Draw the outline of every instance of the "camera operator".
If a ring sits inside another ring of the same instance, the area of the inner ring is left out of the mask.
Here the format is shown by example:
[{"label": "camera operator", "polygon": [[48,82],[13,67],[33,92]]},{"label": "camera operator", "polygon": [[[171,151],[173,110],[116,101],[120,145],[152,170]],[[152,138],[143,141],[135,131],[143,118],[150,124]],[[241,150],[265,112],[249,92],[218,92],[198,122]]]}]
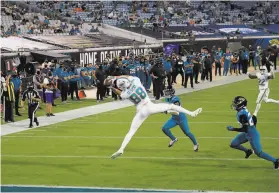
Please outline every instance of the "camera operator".
[{"label": "camera operator", "polygon": [[155,63],[151,69],[150,72],[151,76],[153,79],[153,89],[155,92],[155,100],[159,100],[161,95],[162,97],[163,95],[163,85],[164,79],[166,75],[166,73],[164,69],[163,70],[163,65],[161,60],[160,58],[156,58],[154,62],[156,62]]}]

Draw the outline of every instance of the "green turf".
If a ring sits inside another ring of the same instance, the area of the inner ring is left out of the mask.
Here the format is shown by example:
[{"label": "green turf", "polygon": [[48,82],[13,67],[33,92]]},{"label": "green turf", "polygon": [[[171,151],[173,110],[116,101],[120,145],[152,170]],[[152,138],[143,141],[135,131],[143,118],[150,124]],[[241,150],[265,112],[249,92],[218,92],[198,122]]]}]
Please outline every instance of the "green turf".
[{"label": "green turf", "polygon": [[[197,118],[188,118],[191,130],[195,135],[200,145],[200,151],[195,153],[189,139],[185,138],[179,128],[173,128],[174,134],[179,138],[179,142],[172,148],[167,147],[169,140],[161,131],[161,126],[170,116],[161,114],[151,116],[146,121],[129,144],[123,156],[115,160],[108,159],[119,147],[128,129],[135,111],[134,107],[119,110],[61,123],[38,129],[43,131],[30,130],[7,136],[2,138],[2,155],[12,155],[55,156],[53,157],[18,157],[2,156],[2,184],[17,184],[50,185],[111,187],[140,188],[156,188],[173,189],[239,191],[279,191],[279,171],[274,171],[272,163],[258,159],[256,155],[252,155],[250,160],[240,160],[245,156],[242,152],[229,148],[230,140],[238,133],[226,131],[226,126],[231,124],[237,127],[235,112],[229,108],[234,95],[242,95],[248,98],[248,107],[253,113],[255,106],[255,101],[258,93],[257,86],[257,80],[247,80],[241,82],[183,95],[181,96],[184,107],[191,110],[201,107],[205,110]],[[271,104],[263,104],[258,117],[258,129],[261,133],[263,150],[275,156],[279,157],[278,149],[279,145],[279,105]],[[270,81],[270,98],[279,99],[279,79]],[[221,158],[232,158],[228,161],[217,160]],[[78,156],[76,157],[58,157],[60,156]],[[222,137],[220,138],[204,138],[206,137]],[[153,138],[138,138],[140,137],[155,137]],[[106,137],[120,137],[118,138],[104,138]],[[87,156],[101,156],[99,158]],[[97,138],[93,136],[100,136],[103,138]],[[266,139],[270,136],[274,139]],[[244,146],[249,147],[249,143]]]},{"label": "green turf", "polygon": [[[74,100],[68,100],[66,104],[62,103],[61,100],[57,99],[55,102],[56,106],[53,107],[53,112],[54,114],[57,113],[72,110],[84,107],[91,106],[98,104],[100,104],[101,103],[97,103],[95,99],[81,99],[80,101]],[[27,104],[25,101],[25,109],[21,108],[19,108],[19,111],[22,116],[16,116],[15,114],[15,121],[20,121],[28,118]],[[38,110],[36,114],[38,116],[44,116],[46,113],[45,109],[45,105],[41,103],[40,106],[43,108]],[[109,102],[113,100],[110,98],[109,98],[105,100],[105,102]],[[1,124],[5,124],[5,123],[2,118],[1,120]]]}]

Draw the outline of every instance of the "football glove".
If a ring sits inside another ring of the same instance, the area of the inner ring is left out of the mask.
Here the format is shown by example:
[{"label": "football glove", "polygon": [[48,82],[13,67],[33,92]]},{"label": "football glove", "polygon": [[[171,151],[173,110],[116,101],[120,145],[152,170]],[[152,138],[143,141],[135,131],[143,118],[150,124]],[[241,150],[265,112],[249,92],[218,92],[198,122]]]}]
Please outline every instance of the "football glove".
[{"label": "football glove", "polygon": [[232,131],[233,131],[234,127],[232,126],[227,126],[227,130]]}]

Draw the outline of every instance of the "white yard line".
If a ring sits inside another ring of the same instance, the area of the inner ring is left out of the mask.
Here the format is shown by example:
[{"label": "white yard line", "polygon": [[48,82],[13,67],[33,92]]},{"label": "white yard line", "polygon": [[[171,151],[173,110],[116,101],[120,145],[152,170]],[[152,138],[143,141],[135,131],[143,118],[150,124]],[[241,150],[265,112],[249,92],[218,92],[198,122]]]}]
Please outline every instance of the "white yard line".
[{"label": "white yard line", "polygon": [[[128,101],[116,101],[114,102],[110,102],[98,105],[86,107],[78,109],[57,113],[55,117],[50,117],[42,116],[38,118],[40,123],[40,127],[41,127],[58,123],[71,120],[93,115],[129,107],[134,105]],[[248,76],[245,75],[241,76],[229,76],[217,81],[210,82],[206,82],[196,85],[195,84],[195,89],[187,89],[181,88],[176,90],[177,95],[194,92],[207,89],[218,86],[225,85],[248,79]],[[37,128],[39,127],[28,128],[29,123],[28,119],[20,121],[1,125],[1,136],[3,136],[24,131]],[[215,102],[206,102],[209,103],[215,104]],[[255,85],[256,88],[256,82]]]},{"label": "white yard line", "polygon": [[[69,139],[122,139],[125,137],[123,136],[38,136],[28,135],[30,133],[24,133],[27,135],[14,136],[3,136],[3,138],[52,138]],[[155,137],[150,136],[146,136],[138,137],[136,136],[132,138],[135,139],[167,139],[167,137],[159,137],[153,136]],[[197,139],[231,139],[234,137],[197,137]],[[279,137],[261,137],[262,141],[263,139],[268,140],[279,140]],[[183,138],[187,138],[185,139],[189,138],[184,136],[182,137],[180,137],[178,136],[179,139]]]}]

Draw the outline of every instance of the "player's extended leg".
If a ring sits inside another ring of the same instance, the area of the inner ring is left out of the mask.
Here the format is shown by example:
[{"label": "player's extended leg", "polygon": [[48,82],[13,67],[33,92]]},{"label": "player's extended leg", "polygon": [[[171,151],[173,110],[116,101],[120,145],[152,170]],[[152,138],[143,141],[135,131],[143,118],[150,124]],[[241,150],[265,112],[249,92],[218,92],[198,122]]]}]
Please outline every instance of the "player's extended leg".
[{"label": "player's extended leg", "polygon": [[188,126],[188,122],[189,121],[186,120],[182,121],[179,125],[181,129],[187,137],[189,137],[192,142],[193,142],[194,146],[194,151],[198,151],[198,144],[195,137],[190,131],[189,124]]},{"label": "player's extended leg", "polygon": [[248,137],[250,144],[253,149],[255,154],[259,157],[269,161],[273,162],[275,166],[275,169],[278,169],[278,159],[277,159],[266,153],[262,151],[262,148],[260,142],[260,135],[256,128],[254,129],[250,129],[248,132]]},{"label": "player's extended leg", "polygon": [[248,134],[244,133],[241,133],[237,135],[231,142],[230,147],[236,149],[240,150],[245,152],[246,156],[245,157],[246,159],[250,157],[251,154],[253,154],[252,150],[248,149],[247,150],[244,146],[240,145],[249,141],[248,140],[246,136]]},{"label": "player's extended leg", "polygon": [[142,124],[146,119],[149,116],[144,115],[140,112],[138,112],[133,119],[131,124],[129,132],[126,135],[119,150],[110,157],[113,159],[114,159],[122,155],[126,146],[127,146],[133,136]]},{"label": "player's extended leg", "polygon": [[184,113],[193,117],[195,117],[200,113],[202,112],[202,108],[197,109],[196,111],[192,112],[183,108],[183,107],[177,105],[165,103],[158,103],[156,104],[152,103],[151,108],[149,108],[150,115],[151,114],[161,113],[171,110],[176,111],[182,113]]},{"label": "player's extended leg", "polygon": [[257,116],[257,114],[259,111],[261,107],[261,103],[265,96],[266,90],[267,89],[263,90],[260,90],[256,101],[256,108],[253,114],[253,115]]},{"label": "player's extended leg", "polygon": [[269,96],[270,91],[269,88],[267,88],[265,94],[263,98],[263,101],[266,103],[274,103],[279,104],[279,100],[270,99],[268,98]]},{"label": "player's extended leg", "polygon": [[172,128],[176,126],[177,125],[176,121],[171,118],[164,124],[163,128],[162,126],[162,130],[165,134],[166,135],[171,139],[171,140],[168,146],[168,147],[172,147],[174,143],[178,141],[176,137],[174,136],[170,130]]}]

